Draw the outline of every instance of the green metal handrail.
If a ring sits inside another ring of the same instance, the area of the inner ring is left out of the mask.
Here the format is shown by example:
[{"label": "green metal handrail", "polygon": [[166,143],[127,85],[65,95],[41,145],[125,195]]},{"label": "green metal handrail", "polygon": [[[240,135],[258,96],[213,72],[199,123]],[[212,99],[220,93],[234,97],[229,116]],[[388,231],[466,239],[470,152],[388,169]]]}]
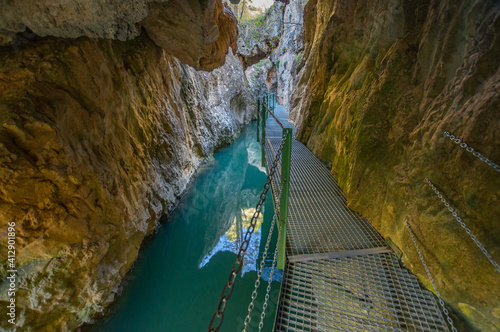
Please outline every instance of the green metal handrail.
[{"label": "green metal handrail", "polygon": [[[263,98],[261,103],[258,99],[257,101],[258,109],[260,116],[262,126],[261,130],[262,166],[265,167],[265,127],[267,119],[270,113],[283,129],[283,136],[284,143],[281,160],[281,192],[279,206],[279,214],[278,227],[280,234],[280,240],[278,244],[278,251],[277,268],[283,270],[286,262],[286,233],[288,218],[288,203],[289,197],[290,175],[292,136],[292,128],[285,128],[273,114],[276,104],[276,93],[269,93],[268,96]],[[271,103],[273,105],[267,105]]]},{"label": "green metal handrail", "polygon": [[281,185],[280,208],[280,212],[278,225],[280,233],[281,233],[278,251],[278,255],[277,268],[283,270],[286,262],[286,231],[288,219],[288,204],[290,180],[291,147],[292,143],[292,128],[283,128],[283,136],[285,140],[285,144],[282,152],[281,173]]}]

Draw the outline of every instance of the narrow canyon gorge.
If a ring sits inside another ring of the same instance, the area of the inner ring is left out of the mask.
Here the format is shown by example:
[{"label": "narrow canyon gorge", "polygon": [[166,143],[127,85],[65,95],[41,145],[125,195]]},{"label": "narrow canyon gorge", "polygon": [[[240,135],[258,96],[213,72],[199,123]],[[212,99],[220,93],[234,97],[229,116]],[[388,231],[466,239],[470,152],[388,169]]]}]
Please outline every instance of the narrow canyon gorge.
[{"label": "narrow canyon gorge", "polygon": [[[242,19],[229,1],[213,0],[35,1],[5,0],[0,3],[0,213],[0,306],[9,305],[8,228],[15,223],[16,268],[17,272],[15,326],[3,315],[0,328],[6,331],[74,331],[99,321],[121,294],[123,283],[143,248],[187,192],[201,167],[220,149],[232,143],[249,123],[257,119],[257,100],[273,91],[297,128],[296,139],[302,141],[332,172],[345,194],[350,208],[368,220],[398,254],[403,265],[417,276],[423,287],[433,290],[404,222],[410,223],[438,288],[459,331],[500,331],[500,275],[424,180],[428,177],[495,260],[500,262],[500,180],[494,162],[500,162],[500,2],[492,0],[403,0],[379,1],[357,0],[280,0],[256,18]],[[490,160],[489,165],[443,135],[448,131]]]}]

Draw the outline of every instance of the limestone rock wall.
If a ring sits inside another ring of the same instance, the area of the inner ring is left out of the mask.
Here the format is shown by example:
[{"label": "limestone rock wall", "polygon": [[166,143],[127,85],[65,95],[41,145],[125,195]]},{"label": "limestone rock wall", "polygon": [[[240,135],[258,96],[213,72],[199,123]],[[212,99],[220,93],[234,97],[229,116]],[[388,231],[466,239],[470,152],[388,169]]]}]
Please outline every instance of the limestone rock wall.
[{"label": "limestone rock wall", "polygon": [[237,44],[238,50],[238,54],[245,68],[246,69],[264,59],[269,57],[273,51],[278,45],[283,31],[283,17],[286,4],[276,1],[262,16],[247,22],[238,22],[239,32]]},{"label": "limestone rock wall", "polygon": [[254,99],[262,98],[266,96],[270,91],[270,87],[268,84],[267,80],[270,74],[276,66],[267,58],[249,67],[245,71],[245,76],[247,80],[252,93]]},{"label": "limestone rock wall", "polygon": [[404,253],[405,264],[429,287],[429,282],[403,222],[408,218],[439,289],[452,310],[470,325],[459,330],[497,331],[500,327],[500,280],[498,273],[424,181],[428,177],[497,261],[500,262],[500,177],[496,171],[443,136],[443,131],[449,131],[498,164],[500,160],[500,7],[497,1],[405,1],[345,1],[309,0],[305,8],[305,63],[291,102],[291,115],[298,127],[298,137],[319,157],[332,165],[332,171],[347,195],[350,207],[368,219],[384,237],[389,237]]},{"label": "limestone rock wall", "polygon": [[[229,51],[225,65],[211,72],[199,72],[181,63],[143,34],[129,41],[48,38],[27,43],[18,48],[2,47],[0,56],[0,260],[6,262],[7,222],[16,221],[19,288],[16,294],[17,324],[24,331],[73,330],[103,310],[117,295],[121,280],[134,263],[143,239],[154,232],[161,215],[171,210],[184,191],[200,163],[217,148],[231,142],[244,124],[250,121],[255,107],[251,105],[239,60]],[[5,307],[7,281],[0,284],[0,305]],[[6,265],[1,265],[1,277],[5,281]],[[11,328],[3,318],[0,326],[4,329]]]},{"label": "limestone rock wall", "polygon": [[104,38],[123,41],[135,38],[141,33],[141,28],[145,29],[152,40],[171,54],[197,69],[211,70],[223,64],[229,47],[236,51],[237,29],[237,20],[227,6],[222,4],[220,0],[172,0],[168,1],[140,0],[62,0],[56,1],[40,0],[0,0],[0,45],[18,45],[23,42],[16,34],[28,31],[42,37],[51,36],[67,38],[75,38],[83,36],[94,38]]},{"label": "limestone rock wall", "polygon": [[280,39],[280,43],[274,52],[273,57],[278,64],[276,69],[277,73],[277,95],[279,103],[289,110],[293,90],[295,86],[299,71],[302,67],[304,63],[303,52],[304,54],[304,40],[303,36],[304,30],[303,14],[305,5],[308,0],[291,0],[285,9],[283,20],[283,33]]}]

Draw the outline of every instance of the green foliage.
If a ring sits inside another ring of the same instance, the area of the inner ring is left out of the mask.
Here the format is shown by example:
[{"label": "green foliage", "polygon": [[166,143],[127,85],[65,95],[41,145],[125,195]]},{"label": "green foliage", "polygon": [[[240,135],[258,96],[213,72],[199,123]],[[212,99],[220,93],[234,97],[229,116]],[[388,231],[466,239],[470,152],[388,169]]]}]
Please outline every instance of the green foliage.
[{"label": "green foliage", "polygon": [[280,60],[278,60],[275,62],[275,66],[279,68],[280,62]]},{"label": "green foliage", "polygon": [[[240,23],[243,22],[247,22],[256,18],[266,12],[265,8],[252,5],[252,1],[250,0],[243,0],[237,5],[238,9],[238,13],[240,13]],[[243,11],[243,13],[240,12]]]},{"label": "green foliage", "polygon": [[300,52],[296,54],[295,58],[295,62],[299,62],[301,61],[303,56],[303,52]]},{"label": "green foliage", "polygon": [[250,20],[249,22],[255,25],[259,26],[263,25],[264,21],[267,16],[268,11],[265,12]]},{"label": "green foliage", "polygon": [[262,39],[264,32],[263,30],[268,11],[267,11],[252,19],[247,22],[246,23],[248,31],[250,36],[257,40]]}]

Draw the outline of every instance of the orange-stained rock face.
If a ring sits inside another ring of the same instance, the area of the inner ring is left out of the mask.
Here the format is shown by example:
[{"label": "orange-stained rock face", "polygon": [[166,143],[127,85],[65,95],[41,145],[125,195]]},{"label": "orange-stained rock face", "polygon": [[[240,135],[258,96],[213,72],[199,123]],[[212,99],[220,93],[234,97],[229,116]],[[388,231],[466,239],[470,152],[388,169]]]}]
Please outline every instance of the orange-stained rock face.
[{"label": "orange-stained rock face", "polygon": [[237,26],[237,20],[227,6],[218,1],[208,1],[203,3],[197,0],[176,0],[161,3],[157,2],[149,4],[149,15],[142,23],[151,39],[159,46],[182,61],[198,69],[211,70],[222,65],[229,47],[236,53],[236,43],[238,31]]},{"label": "orange-stained rock face", "polygon": [[[0,18],[0,206],[0,278],[5,278],[7,257],[5,230],[9,222],[16,222],[16,260],[19,277],[19,289],[16,294],[17,321],[24,331],[74,330],[105,309],[119,292],[119,285],[137,257],[143,239],[153,232],[163,214],[171,210],[184,191],[199,164],[217,148],[231,142],[244,124],[249,122],[253,112],[239,60],[229,48],[236,50],[237,29],[235,16],[218,0],[175,0],[163,2],[144,0],[26,1],[14,0],[1,5]],[[1,319],[0,329],[11,329],[10,323]],[[6,305],[6,297],[0,297],[0,305]]]},{"label": "orange-stained rock face", "polygon": [[108,1],[104,4],[99,0],[54,1],[14,0],[3,4],[0,13],[0,45],[20,44],[16,33],[30,31],[41,37],[50,36],[69,38],[85,36],[93,38],[104,38],[124,41],[138,37],[143,26],[156,44],[185,63],[197,69],[210,70],[222,66],[230,46],[235,54],[238,31],[236,19],[230,10],[218,0],[174,0],[166,1],[132,0]]}]

